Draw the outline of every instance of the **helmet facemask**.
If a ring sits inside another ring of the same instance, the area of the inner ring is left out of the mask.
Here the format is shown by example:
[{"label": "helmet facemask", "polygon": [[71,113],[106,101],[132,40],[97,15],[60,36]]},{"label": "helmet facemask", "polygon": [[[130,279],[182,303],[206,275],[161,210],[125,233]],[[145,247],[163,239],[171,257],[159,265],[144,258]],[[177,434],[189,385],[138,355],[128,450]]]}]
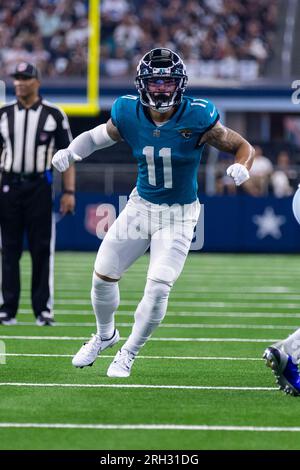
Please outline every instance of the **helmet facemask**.
[{"label": "helmet facemask", "polygon": [[142,104],[149,107],[157,112],[164,113],[170,110],[174,106],[181,104],[183,94],[186,88],[187,78],[184,64],[178,55],[168,49],[154,49],[145,55],[141,60],[137,68],[136,86],[139,92]]}]

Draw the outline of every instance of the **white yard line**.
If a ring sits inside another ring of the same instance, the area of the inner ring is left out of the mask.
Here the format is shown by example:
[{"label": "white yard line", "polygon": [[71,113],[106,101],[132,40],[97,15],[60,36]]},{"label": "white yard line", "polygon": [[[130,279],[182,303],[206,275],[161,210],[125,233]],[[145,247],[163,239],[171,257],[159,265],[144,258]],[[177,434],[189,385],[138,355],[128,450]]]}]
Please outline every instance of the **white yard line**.
[{"label": "white yard line", "polygon": [[64,423],[19,423],[10,422],[6,423],[0,423],[0,428],[17,428],[60,429],[81,429],[104,430],[164,430],[171,431],[169,430],[188,431],[218,431],[241,432],[300,432],[300,427],[279,427],[274,426],[270,427],[262,426],[240,426],[226,425],[228,426],[220,425],[190,425],[162,424],[86,424]]},{"label": "white yard line", "polygon": [[[189,288],[179,288],[175,286],[172,291],[172,296],[189,294],[192,295],[206,295],[231,296],[235,298],[245,297],[246,296],[250,298],[260,298],[267,297],[274,298],[274,293],[277,300],[279,298],[285,299],[287,297],[294,296],[299,299],[300,297],[299,291],[287,288],[281,287],[266,289],[268,288],[258,289],[260,288],[252,289],[244,288],[236,289],[238,288],[227,289],[207,287],[197,287],[193,289]],[[55,290],[59,295],[64,294],[73,295],[77,292],[86,295],[88,287],[75,285],[69,285],[65,286],[61,285],[56,285]],[[142,289],[130,288],[130,293],[138,295],[142,293]],[[24,289],[23,294],[30,299],[30,291]],[[121,287],[121,294],[122,292],[122,284]],[[123,296],[125,293],[125,288],[124,290]]]},{"label": "white yard line", "polygon": [[[226,357],[204,356],[142,356],[138,355],[135,359],[158,360],[165,360],[163,359],[172,360],[196,360],[200,361],[205,360],[210,360],[233,361],[261,361],[264,359],[255,357],[250,358],[242,357]],[[0,352],[0,356],[23,357],[35,357],[58,358],[70,358],[74,356],[74,354],[51,354],[21,353],[23,354],[17,353],[11,353],[1,354]],[[102,355],[101,353],[101,358],[113,358],[115,355]]]},{"label": "white yard line", "polygon": [[[204,338],[200,337],[192,338],[185,338],[175,337],[165,338],[161,337],[159,338],[151,338],[147,341],[164,342],[233,342],[256,343],[273,343],[281,340],[279,339],[273,339],[275,338],[267,339],[239,338]],[[27,340],[39,340],[66,341],[86,341],[88,337],[84,336],[79,337],[61,336],[20,336],[4,335],[0,335],[0,339],[13,340],[18,340],[22,339]],[[120,340],[126,340],[128,337],[121,337]]]},{"label": "white yard line", "polygon": [[[164,323],[159,326],[159,328],[181,329],[179,328],[186,329],[251,329],[264,330],[268,329],[272,330],[276,329],[281,330],[289,330],[298,329],[300,325],[268,325],[234,324],[207,324],[203,323],[189,324],[172,324]],[[69,322],[56,322],[55,327],[95,327],[95,322],[86,323],[82,322],[75,323]],[[117,327],[132,327],[134,323],[123,323],[117,322]],[[36,326],[35,322],[18,322],[19,325],[24,326]]]},{"label": "white yard line", "polygon": [[[299,293],[299,291],[296,287],[292,287],[283,285],[257,284],[253,284],[245,286],[230,286],[229,292],[238,293]],[[197,291],[202,292],[216,292],[225,293],[229,290],[221,286],[211,285],[205,286],[197,285]],[[73,282],[64,287],[57,282],[55,287],[59,290],[69,290],[70,288],[76,290],[76,287],[81,289],[81,285],[79,287],[77,281]],[[188,288],[181,286],[177,283],[174,289],[174,293],[182,288],[182,291],[189,291],[190,287]],[[141,290],[133,287],[133,292],[138,292]],[[254,271],[250,270],[248,274],[252,275]],[[122,284],[123,280],[120,281]],[[130,275],[130,273],[127,274]]]},{"label": "white yard line", "polygon": [[[259,295],[264,294],[271,296],[275,293],[277,298],[278,295],[286,296],[292,294],[299,295],[299,290],[284,286],[269,286],[259,287],[261,286],[253,287],[230,287],[229,289],[225,289],[221,287],[202,287],[198,286],[194,289],[185,289],[184,287],[180,288],[176,286],[172,292],[172,295],[180,293],[184,294],[187,293],[192,293],[230,295],[240,296],[240,294],[245,295],[250,295],[255,296]],[[68,292],[72,293],[77,292],[86,292],[86,287],[79,286],[71,283],[66,286],[58,285],[55,286],[55,291],[60,292]],[[141,289],[130,289],[130,292],[138,294],[142,293]],[[27,293],[28,299],[30,296],[30,291],[24,289],[23,292]],[[121,292],[122,290],[122,284],[121,286]]]},{"label": "white yard line", "polygon": [[[203,292],[198,291],[198,289],[190,291],[185,290],[173,292],[170,298],[170,301],[176,301],[176,298],[182,299],[183,298],[199,301],[204,297],[220,297],[222,301],[237,301],[241,300],[260,301],[274,301],[278,302],[296,300],[300,300],[300,294],[278,294],[274,295],[274,293],[266,294],[250,294],[246,293],[236,294],[229,292],[218,293],[218,295],[214,292],[207,291]],[[88,289],[78,289],[70,290],[68,288],[63,290],[56,289],[56,299],[68,301],[69,299],[78,300],[76,299],[90,301],[87,295]],[[136,291],[130,289],[129,296],[127,291],[125,296],[121,291],[121,297],[124,301],[137,300],[142,297],[142,290]],[[30,302],[31,300],[30,294],[28,292],[21,298],[25,302]]]},{"label": "white yard line", "polygon": [[[258,290],[248,291],[248,289],[235,290],[230,287],[224,289],[220,288],[214,289],[208,288],[200,289],[196,283],[194,288],[192,282],[188,290],[184,288],[175,290],[171,293],[171,300],[178,297],[192,297],[199,301],[203,297],[217,297],[228,300],[267,300],[265,301],[274,300],[300,300],[299,290],[287,289],[285,292],[280,289],[276,291]],[[61,286],[55,288],[56,298],[64,299],[73,298],[84,298],[89,300],[88,293],[90,288],[86,288],[76,285],[73,286],[68,284],[65,288]],[[137,299],[140,299],[143,293],[143,288],[139,289],[130,289],[130,296]],[[21,298],[29,302],[31,300],[30,291],[24,290]],[[121,298],[126,299],[128,291],[127,287],[120,285],[121,294]]]},{"label": "white yard line", "polygon": [[[220,268],[218,263],[214,266],[203,265],[199,262],[198,266],[189,265],[186,269],[185,274],[187,277],[192,274],[200,276],[204,273],[217,275],[230,274],[237,274],[244,273],[249,274],[255,267],[259,274],[277,274],[286,273],[299,274],[300,270],[295,266],[288,267],[274,266],[270,268],[265,266],[260,268],[256,265],[252,265],[237,267],[229,267],[225,270]],[[76,272],[85,273],[88,277],[93,269],[93,263],[83,266],[78,263],[67,263],[56,264],[56,274],[64,274],[65,272],[71,275],[70,271],[74,270],[74,266],[76,266],[75,274]],[[147,274],[147,267],[144,265],[139,267],[133,266],[129,269],[129,274],[138,274],[142,273]],[[30,271],[30,263],[23,263],[23,269],[26,271]]]},{"label": "white yard line", "polygon": [[[233,278],[237,277],[239,279],[249,277],[253,273],[253,269],[230,271],[219,271],[216,267],[216,270],[202,270],[199,266],[199,270],[193,272],[187,268],[184,275],[185,279],[195,279],[197,280],[203,278],[204,276],[210,279],[216,278],[216,279],[221,281],[222,276],[229,276]],[[300,270],[287,270],[283,273],[280,269],[269,271],[259,271],[256,266],[255,276],[256,280],[261,279],[265,280],[266,276],[270,279],[294,279],[300,274]],[[69,269],[58,271],[56,270],[55,276],[60,279],[64,278],[75,279],[79,277],[87,282],[91,282],[91,274],[93,271],[93,267],[89,270],[78,270],[71,267]],[[142,269],[144,270],[127,273],[127,277],[142,279],[147,277],[147,269]],[[26,275],[30,275],[31,269],[23,269],[22,272]]]},{"label": "white yard line", "polygon": [[245,391],[278,391],[278,388],[272,387],[268,387],[226,386],[207,386],[185,385],[160,385],[138,384],[77,384],[55,383],[41,383],[7,382],[0,382],[0,386],[23,387],[39,387],[44,388],[48,387],[53,388],[112,388],[139,389],[156,389],[179,390],[202,390]]},{"label": "white yard line", "polygon": [[[220,317],[245,318],[300,318],[300,313],[289,313],[280,312],[282,313],[258,312],[234,312],[234,313],[226,311],[219,312],[211,311],[192,312],[184,311],[176,312],[168,309],[167,317]],[[75,315],[90,316],[94,317],[94,313],[90,310],[79,310],[59,309],[55,309],[55,315]],[[133,317],[134,311],[124,310],[118,310],[116,314],[118,316],[129,316]],[[33,315],[32,309],[25,309],[23,308],[19,310],[19,314],[29,315]]]},{"label": "white yard line", "polygon": [[[286,309],[296,309],[300,311],[300,303],[266,303],[268,302],[263,303],[251,302],[253,303],[245,302],[240,303],[230,302],[223,302],[189,301],[172,301],[168,302],[170,307],[199,307],[222,308],[226,307],[228,308],[232,307],[237,308],[249,308]],[[90,306],[91,303],[90,300],[78,299],[55,299],[55,305],[76,305],[80,306],[83,305]],[[121,306],[131,306],[136,307],[138,302],[138,298],[137,300],[121,300]],[[26,305],[29,303],[24,301],[23,304]]]}]

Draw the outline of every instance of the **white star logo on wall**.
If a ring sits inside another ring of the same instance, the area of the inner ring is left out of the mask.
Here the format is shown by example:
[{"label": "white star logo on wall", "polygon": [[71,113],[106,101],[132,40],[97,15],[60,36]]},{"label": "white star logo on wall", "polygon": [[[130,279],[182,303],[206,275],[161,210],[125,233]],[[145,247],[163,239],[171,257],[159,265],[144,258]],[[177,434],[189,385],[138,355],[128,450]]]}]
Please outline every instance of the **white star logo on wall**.
[{"label": "white star logo on wall", "polygon": [[281,225],[286,224],[286,217],[282,216],[277,216],[274,211],[272,207],[266,207],[264,213],[261,215],[255,215],[252,219],[254,223],[258,226],[257,233],[258,238],[262,239],[269,235],[275,239],[279,239],[283,236],[280,229]]}]

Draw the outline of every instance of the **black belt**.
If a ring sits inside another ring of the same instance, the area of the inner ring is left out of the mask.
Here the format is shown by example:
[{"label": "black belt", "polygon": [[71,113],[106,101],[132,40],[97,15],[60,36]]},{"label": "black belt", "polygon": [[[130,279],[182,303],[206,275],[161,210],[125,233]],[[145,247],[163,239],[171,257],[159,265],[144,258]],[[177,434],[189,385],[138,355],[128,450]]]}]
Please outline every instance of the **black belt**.
[{"label": "black belt", "polygon": [[40,179],[45,177],[45,173],[44,172],[40,173],[20,173],[6,172],[2,172],[2,177],[3,181],[11,183],[11,184],[15,183],[21,183],[27,181],[32,181]]}]

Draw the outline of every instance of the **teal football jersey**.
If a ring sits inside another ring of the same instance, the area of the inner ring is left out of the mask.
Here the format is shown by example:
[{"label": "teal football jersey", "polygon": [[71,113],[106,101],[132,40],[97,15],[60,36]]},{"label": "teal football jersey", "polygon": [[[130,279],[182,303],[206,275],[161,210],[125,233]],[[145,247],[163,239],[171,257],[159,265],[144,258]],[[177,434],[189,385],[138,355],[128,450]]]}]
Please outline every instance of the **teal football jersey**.
[{"label": "teal football jersey", "polygon": [[122,137],[130,146],[138,164],[137,190],[139,195],[146,200],[156,204],[186,204],[191,203],[197,199],[197,173],[204,145],[199,143],[203,134],[216,124],[219,118],[218,110],[209,100],[184,97],[181,104],[171,118],[161,126],[157,126],[151,118],[148,109],[141,104],[139,97],[128,95],[119,98],[114,102],[111,113],[111,119]]}]

